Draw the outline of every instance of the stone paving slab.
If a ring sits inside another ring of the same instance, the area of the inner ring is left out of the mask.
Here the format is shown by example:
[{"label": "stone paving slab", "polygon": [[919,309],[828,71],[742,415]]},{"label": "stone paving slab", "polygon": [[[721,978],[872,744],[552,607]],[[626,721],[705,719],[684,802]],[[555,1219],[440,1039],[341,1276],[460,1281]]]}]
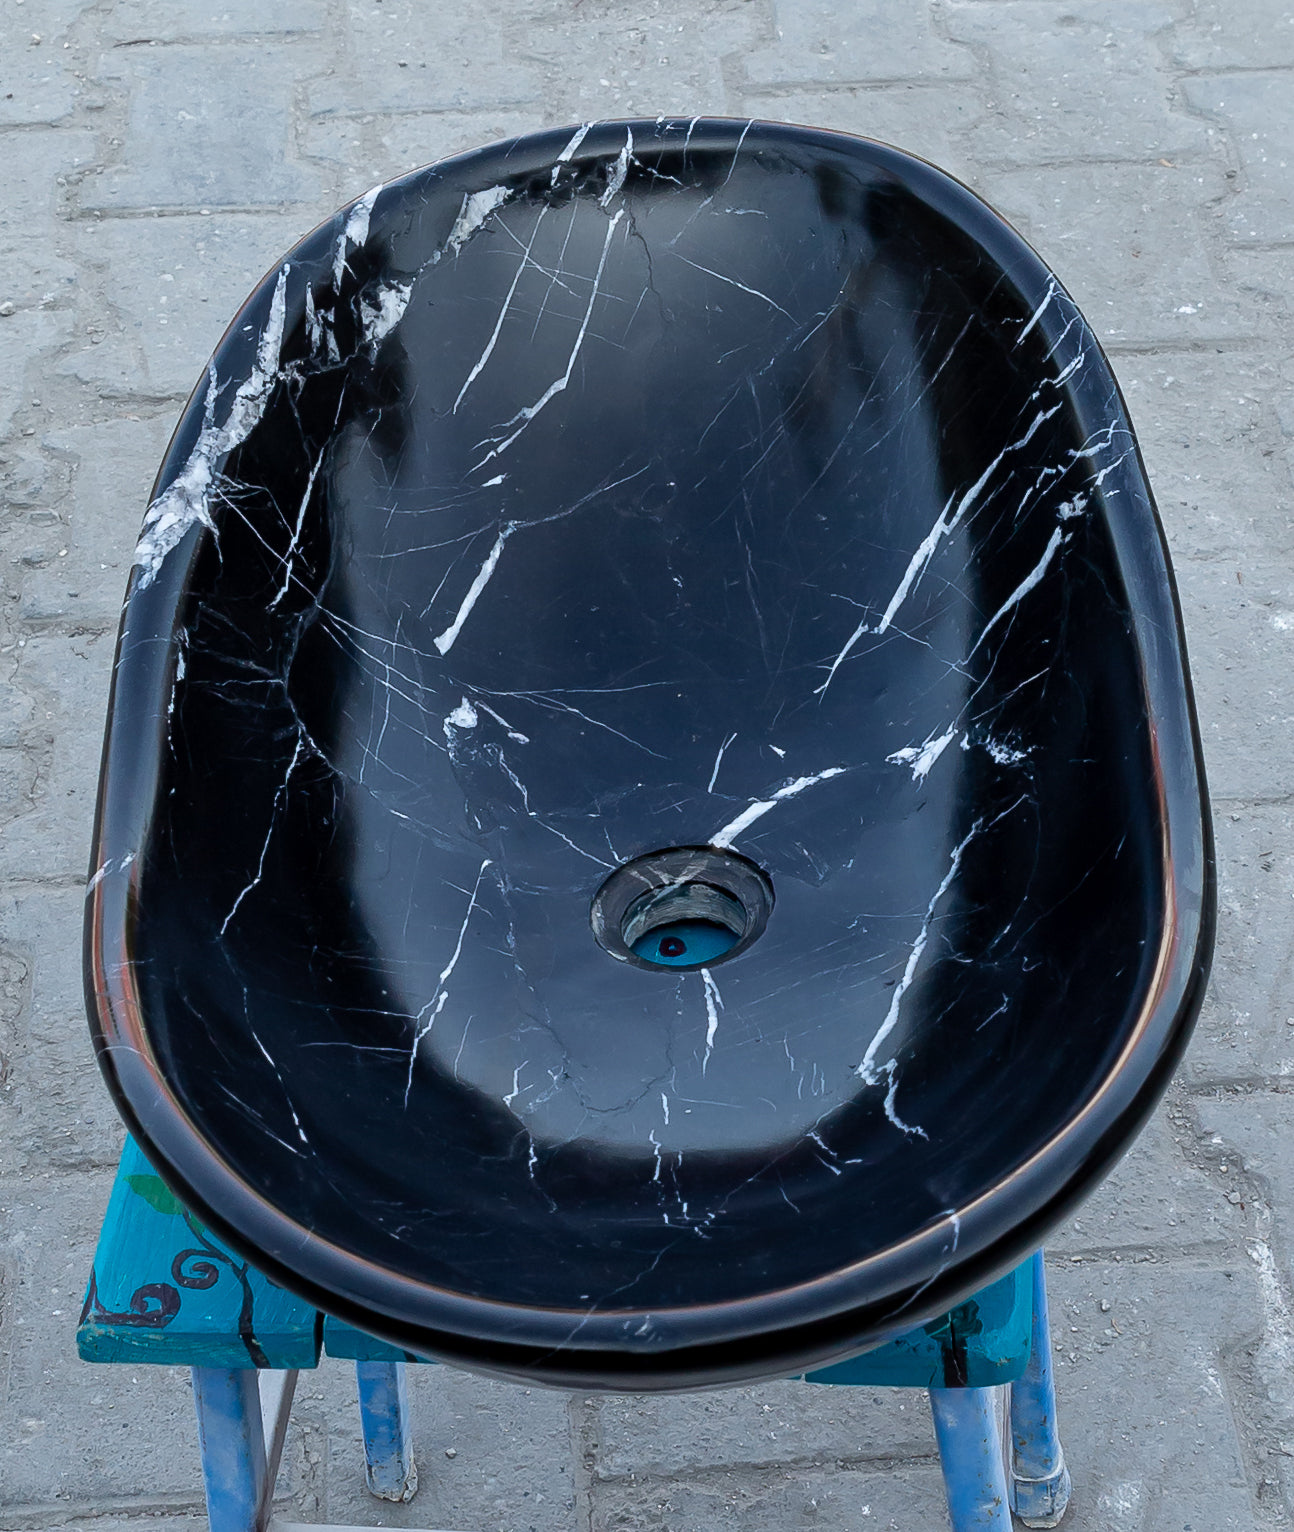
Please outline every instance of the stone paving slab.
[{"label": "stone paving slab", "polygon": [[1294,67],[1294,17],[1287,0],[1246,0],[1242,11],[1230,0],[1197,0],[1191,26],[1178,29],[1165,44],[1173,63],[1187,70]]},{"label": "stone paving slab", "polygon": [[[93,386],[101,397],[184,399],[204,376],[205,363],[252,287],[318,220],[312,211],[301,217],[274,210],[251,215],[214,211],[204,215],[147,218],[142,229],[137,220],[93,219],[77,222],[67,245],[83,269],[93,270],[104,280],[113,323],[87,330],[85,343],[69,349],[62,365],[75,380]],[[136,489],[136,522],[142,519],[149,483]],[[129,284],[109,280],[129,264],[134,276]]]},{"label": "stone paving slab", "polygon": [[1294,655],[1294,631],[1284,626],[1291,603],[1288,577],[1281,561],[1249,558],[1239,568],[1235,561],[1176,560],[1175,571],[1183,605],[1187,640],[1194,663],[1194,680],[1210,791],[1216,799],[1278,800],[1294,790],[1294,759],[1281,745],[1294,727],[1294,690],[1287,684]]},{"label": "stone paving slab", "polygon": [[777,0],[773,7],[773,35],[744,59],[746,77],[754,85],[801,85],[807,82],[856,84],[929,78],[940,79],[973,77],[976,63],[968,48],[956,46],[942,34],[936,9],[921,4],[883,9],[859,0]]},{"label": "stone paving slab", "polygon": [[[484,109],[521,106],[538,99],[539,84],[532,61],[508,58],[505,51],[505,31],[512,18],[508,7],[429,7],[416,0],[354,0],[345,8],[345,59],[322,71],[306,92],[308,109],[312,114]],[[586,28],[577,28],[577,37],[586,36]]]},{"label": "stone paving slab", "polygon": [[1270,554],[1284,560],[1294,553],[1294,485],[1272,399],[1280,390],[1279,370],[1273,362],[1257,362],[1246,349],[1209,349],[1158,351],[1119,356],[1118,373],[1174,558],[1231,560],[1243,572],[1246,556]]},{"label": "stone paving slab", "polygon": [[1279,70],[1260,70],[1224,76],[1204,76],[1184,81],[1184,97],[1195,109],[1232,128],[1230,137],[1241,172],[1243,183],[1229,205],[1226,220],[1231,237],[1241,241],[1290,243],[1294,238],[1294,154],[1282,121],[1281,105],[1286,101],[1290,85],[1289,73]]},{"label": "stone paving slab", "polygon": [[[314,224],[378,180],[500,137],[603,115],[710,112],[797,120],[886,139],[931,157],[991,200],[1053,264],[1110,350],[1139,434],[1178,570],[1216,811],[1220,885],[1218,953],[1199,1029],[1175,1085],[1142,1139],[1051,1243],[1061,1424],[1074,1477],[1073,1532],[1259,1532],[1294,1520],[1294,585],[1294,11],[1290,0],[929,0],[884,7],[858,0],[482,0],[468,7],[403,0],[8,0],[0,10],[0,972],[0,1528],[5,1532],[195,1532],[204,1525],[189,1389],[182,1375],[80,1365],[71,1334],[122,1131],[90,1055],[81,999],[79,924],[114,625],[138,523],[172,423],[236,307],[265,269]],[[352,1371],[336,1361],[303,1382],[285,1470],[283,1507],[306,1520],[560,1532],[938,1528],[945,1512],[926,1405],[918,1396],[792,1385],[650,1400],[540,1394],[427,1367],[413,1377],[424,1492],[407,1508],[378,1505],[361,1488]]]},{"label": "stone paving slab", "polygon": [[27,883],[0,895],[0,949],[13,973],[22,972],[22,1024],[10,1046],[4,1132],[0,1137],[0,1178],[15,1182],[51,1171],[88,1174],[104,1207],[125,1132],[98,1071],[85,1070],[84,1000],[78,966],[67,962],[67,953],[79,950],[82,907],[81,887],[71,882],[57,891]]},{"label": "stone paving slab", "polygon": [[589,1401],[589,1434],[596,1447],[595,1479],[665,1479],[676,1475],[704,1475],[721,1468],[731,1471],[769,1459],[791,1465],[808,1462],[887,1463],[909,1459],[937,1460],[932,1421],[925,1392],[895,1389],[814,1385],[791,1381],[744,1389],[665,1398],[618,1397]]},{"label": "stone paving slab", "polygon": [[420,1488],[415,1500],[406,1507],[379,1506],[364,1489],[363,1458],[353,1364],[326,1357],[318,1373],[302,1374],[289,1451],[289,1499],[303,1517],[324,1517],[345,1524],[543,1532],[567,1532],[576,1522],[576,1467],[572,1444],[571,1400],[563,1393],[497,1383],[436,1365],[409,1369],[410,1401]]},{"label": "stone paving slab", "polygon": [[313,118],[301,127],[302,148],[316,161],[326,165],[338,187],[337,202],[349,197],[367,178],[392,179],[438,159],[450,157],[490,143],[550,127],[552,121],[538,108],[502,108],[477,112],[418,112]]},{"label": "stone paving slab", "polygon": [[1256,1469],[1262,1490],[1263,1469],[1250,1461],[1253,1447],[1236,1421],[1244,1374],[1228,1367],[1235,1353],[1260,1332],[1265,1314],[1253,1264],[1244,1258],[1223,1269],[1145,1262],[1050,1264],[1059,1420],[1075,1489],[1072,1509],[1064,1524],[1072,1532],[1107,1532],[1130,1527],[1142,1532],[1182,1532],[1182,1528],[1257,1529],[1266,1512],[1279,1508],[1252,1482]]},{"label": "stone paving slab", "polygon": [[16,414],[26,409],[32,385],[28,375],[28,363],[33,356],[53,350],[66,343],[71,333],[71,319],[67,314],[47,311],[43,306],[22,311],[0,320],[0,402],[0,432],[11,433]]},{"label": "stone paving slab", "polygon": [[1285,805],[1219,805],[1215,818],[1219,880],[1219,935],[1209,996],[1183,1069],[1184,1078],[1200,1086],[1258,1079],[1278,1081],[1294,1076],[1294,949],[1288,911],[1294,900],[1294,850],[1289,833],[1289,810]]},{"label": "stone paving slab", "polygon": [[588,22],[573,35],[558,24],[565,9],[564,0],[551,0],[535,12],[535,24],[526,27],[526,36],[514,35],[517,50],[540,66],[543,102],[575,121],[594,116],[739,115],[751,109],[739,109],[726,87],[735,60],[751,58],[765,31],[766,19],[761,9],[744,0],[723,0],[700,9],[684,0],[661,0],[626,14],[622,6],[589,5]]},{"label": "stone paving slab", "polygon": [[1291,1217],[1290,1129],[1294,1124],[1287,1091],[1228,1090],[1200,1098],[1198,1153],[1232,1183],[1232,1195],[1245,1209],[1251,1232],[1244,1246],[1257,1279],[1263,1308],[1263,1326],[1235,1362],[1247,1388],[1243,1412],[1251,1434],[1251,1452],[1260,1470],[1260,1500],[1279,1510],[1294,1485],[1294,1320],[1288,1296],[1288,1276],[1294,1254],[1294,1224]]},{"label": "stone paving slab", "polygon": [[97,1177],[48,1175],[37,1171],[28,1177],[0,1182],[0,1240],[6,1272],[7,1306],[12,1318],[4,1370],[4,1417],[0,1440],[1,1526],[10,1527],[9,1506],[22,1509],[49,1502],[111,1510],[114,1502],[133,1504],[169,1494],[191,1505],[201,1490],[187,1374],[179,1368],[88,1367],[77,1358],[74,1333],[105,1202]]},{"label": "stone paving slab", "polygon": [[[100,57],[94,78],[126,94],[129,114],[120,162],[83,187],[79,206],[106,212],[268,207],[276,208],[287,202],[313,202],[320,193],[318,177],[290,158],[292,123],[290,105],[275,87],[299,62],[295,52],[275,44],[240,45],[232,42],[220,48],[217,59],[201,46],[177,45],[161,53],[149,46],[122,47]],[[257,134],[246,132],[247,118],[257,121]]]},{"label": "stone paving slab", "polygon": [[[948,35],[970,46],[988,63],[993,95],[991,109],[970,134],[971,152],[982,161],[1012,164],[1181,160],[1205,153],[1209,143],[1204,123],[1173,106],[1169,76],[1160,59],[1160,40],[1188,8],[1179,0],[1167,5],[1160,0],[1082,0],[1010,0],[989,6],[974,0],[949,6],[945,16]],[[1010,65],[997,73],[991,64],[1006,52]],[[1009,52],[998,47],[1003,37],[1011,38]]]},{"label": "stone paving slab", "polygon": [[1205,1155],[1228,1176],[1241,1201],[1259,1203],[1270,1212],[1271,1230],[1265,1230],[1286,1265],[1294,1260],[1294,1169],[1287,1150],[1294,1131],[1294,1091],[1264,1092],[1229,1090],[1201,1100],[1199,1139]]},{"label": "stone paving slab", "polygon": [[327,0],[213,0],[209,5],[175,4],[173,0],[117,0],[98,20],[96,31],[102,41],[113,46],[205,41],[252,36],[277,37],[321,32],[328,19]]},{"label": "stone paving slab", "polygon": [[67,121],[75,111],[80,88],[68,69],[63,48],[69,27],[81,7],[58,0],[18,0],[9,12],[3,89],[0,93],[0,126],[52,125]]},{"label": "stone paving slab", "polygon": [[610,1532],[711,1532],[735,1532],[755,1526],[810,1532],[828,1528],[862,1528],[869,1532],[906,1532],[910,1529],[940,1526],[947,1515],[938,1467],[904,1468],[885,1474],[824,1463],[820,1466],[716,1472],[703,1481],[645,1482],[630,1479],[598,1487],[592,1502],[596,1525]]},{"label": "stone paving slab", "polygon": [[[137,1502],[138,1515],[132,1513],[129,1505],[105,1512],[98,1503],[91,1505],[70,1505],[53,1512],[57,1519],[51,1522],[49,1509],[42,1506],[6,1507],[7,1532],[207,1532],[208,1523],[205,1509],[199,1509],[192,1497],[177,1496]],[[171,1505],[171,1509],[157,1509],[158,1505]]]},{"label": "stone paving slab", "polygon": [[12,302],[20,313],[53,306],[65,307],[72,295],[65,290],[79,279],[78,266],[60,253],[61,214],[68,195],[69,182],[93,162],[96,145],[95,135],[77,127],[50,129],[40,127],[13,136],[22,153],[0,157],[0,280],[1,302]]},{"label": "stone paving slab", "polygon": [[92,824],[104,712],[115,645],[114,632],[72,636],[41,633],[25,641],[15,680],[16,687],[33,699],[35,718],[24,734],[23,744],[38,761],[40,773],[31,808],[0,831],[0,876],[21,880],[81,880],[85,878],[89,842],[66,834],[70,822],[86,828]]},{"label": "stone paving slab", "polygon": [[[1244,1213],[1227,1199],[1231,1188],[1187,1156],[1195,1138],[1185,1097],[1173,1096],[1161,1107],[1135,1144],[1081,1209],[1054,1233],[1046,1248],[1057,1256],[1096,1251],[1197,1251],[1207,1247],[1226,1251],[1245,1238]],[[1154,1197],[1146,1196],[1148,1186],[1156,1188]]]},{"label": "stone paving slab", "polygon": [[148,488],[140,484],[136,464],[142,459],[160,462],[174,426],[169,414],[142,418],[124,412],[111,419],[47,433],[41,441],[48,452],[71,467],[73,488],[50,522],[34,525],[28,563],[23,569],[19,614],[30,630],[79,629],[87,633],[108,634],[116,629],[131,561],[133,537],[148,499]]},{"label": "stone paving slab", "polygon": [[[1160,164],[1157,157],[1147,164],[1095,166],[1083,164],[987,172],[972,184],[1015,224],[1059,275],[1104,344],[1125,347],[1254,336],[1263,328],[1262,307],[1253,297],[1227,289],[1214,275],[1208,245],[1211,208],[1229,187],[1222,170],[1211,162],[1190,165]],[[1092,238],[1093,223],[1100,229],[1100,238]]]}]

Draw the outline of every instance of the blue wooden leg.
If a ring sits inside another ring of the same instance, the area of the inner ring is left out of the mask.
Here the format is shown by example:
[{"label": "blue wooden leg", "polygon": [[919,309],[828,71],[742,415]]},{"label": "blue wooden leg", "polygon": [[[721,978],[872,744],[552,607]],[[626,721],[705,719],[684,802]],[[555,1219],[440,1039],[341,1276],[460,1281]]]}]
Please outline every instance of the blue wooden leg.
[{"label": "blue wooden leg", "polygon": [[255,1370],[196,1367],[191,1370],[208,1510],[210,1532],[262,1532],[268,1521],[272,1487],[269,1480],[257,1376]]},{"label": "blue wooden leg", "polygon": [[419,1485],[413,1457],[404,1362],[357,1361],[356,1370],[366,1461],[366,1477],[369,1490],[375,1497],[398,1502],[411,1501]]},{"label": "blue wooden leg", "polygon": [[1027,1527],[1048,1528],[1058,1525],[1070,1500],[1070,1481],[1057,1431],[1051,1343],[1043,1257],[1041,1250],[1033,1258],[1033,1320],[1031,1360],[1025,1375],[1011,1386],[1011,1427],[1013,1443],[1011,1507]]},{"label": "blue wooden leg", "polygon": [[1011,1532],[1011,1516],[1008,1504],[1003,1448],[998,1420],[998,1390],[994,1388],[933,1388],[929,1390],[953,1532]]}]

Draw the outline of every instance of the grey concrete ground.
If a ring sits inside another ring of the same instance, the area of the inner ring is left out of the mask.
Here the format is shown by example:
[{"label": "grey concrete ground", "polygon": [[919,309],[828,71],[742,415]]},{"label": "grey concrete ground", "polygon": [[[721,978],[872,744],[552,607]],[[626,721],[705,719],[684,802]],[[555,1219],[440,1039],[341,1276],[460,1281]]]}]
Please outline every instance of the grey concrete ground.
[{"label": "grey concrete ground", "polygon": [[[895,141],[953,170],[1008,215],[1062,275],[1109,348],[1138,426],[1180,576],[1215,806],[1221,874],[1221,940],[1197,1039],[1161,1113],[1121,1167],[1050,1247],[1061,1416],[1075,1481],[1071,1528],[1204,1532],[1286,1525],[1294,1505],[1294,653],[1294,2],[1278,0],[0,0],[0,1329],[0,1528],[124,1532],[204,1526],[186,1376],[77,1363],[72,1332],[122,1133],[89,1054],[80,994],[79,922],[100,734],[117,609],[152,474],[182,402],[241,297],[282,250],[340,202],[411,166],[512,133],[599,116],[714,113],[808,121]],[[524,1532],[938,1528],[944,1512],[928,1414],[920,1396],[776,1386],[667,1400],[565,1398],[424,1368],[415,1382],[424,1489],[408,1509],[380,1508],[363,1494],[349,1369],[336,1362],[304,1380],[284,1481],[297,1518]]]}]

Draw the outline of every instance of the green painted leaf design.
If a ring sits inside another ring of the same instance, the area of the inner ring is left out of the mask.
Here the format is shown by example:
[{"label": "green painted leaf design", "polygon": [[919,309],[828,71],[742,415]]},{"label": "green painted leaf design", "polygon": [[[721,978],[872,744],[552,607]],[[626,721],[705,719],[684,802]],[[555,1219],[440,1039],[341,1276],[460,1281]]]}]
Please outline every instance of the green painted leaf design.
[{"label": "green painted leaf design", "polygon": [[154,1174],[132,1174],[125,1178],[132,1192],[139,1196],[155,1211],[161,1214],[175,1216],[182,1216],[185,1208],[164,1183],[160,1177]]}]

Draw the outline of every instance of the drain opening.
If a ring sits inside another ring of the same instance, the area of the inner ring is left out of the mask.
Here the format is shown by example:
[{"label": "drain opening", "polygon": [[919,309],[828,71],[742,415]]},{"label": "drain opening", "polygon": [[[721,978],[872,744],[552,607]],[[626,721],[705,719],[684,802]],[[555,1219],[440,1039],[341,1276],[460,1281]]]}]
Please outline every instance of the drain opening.
[{"label": "drain opening", "polygon": [[748,917],[739,901],[707,884],[693,882],[670,886],[641,896],[629,908],[622,921],[622,939],[633,954],[647,963],[676,967],[712,963],[727,955],[745,933]]},{"label": "drain opening", "polygon": [[743,856],[710,848],[672,848],[637,859],[616,870],[597,893],[590,912],[594,936],[607,952],[623,961],[645,968],[687,970],[719,963],[745,950],[763,932],[773,901],[772,888],[764,874]]}]

